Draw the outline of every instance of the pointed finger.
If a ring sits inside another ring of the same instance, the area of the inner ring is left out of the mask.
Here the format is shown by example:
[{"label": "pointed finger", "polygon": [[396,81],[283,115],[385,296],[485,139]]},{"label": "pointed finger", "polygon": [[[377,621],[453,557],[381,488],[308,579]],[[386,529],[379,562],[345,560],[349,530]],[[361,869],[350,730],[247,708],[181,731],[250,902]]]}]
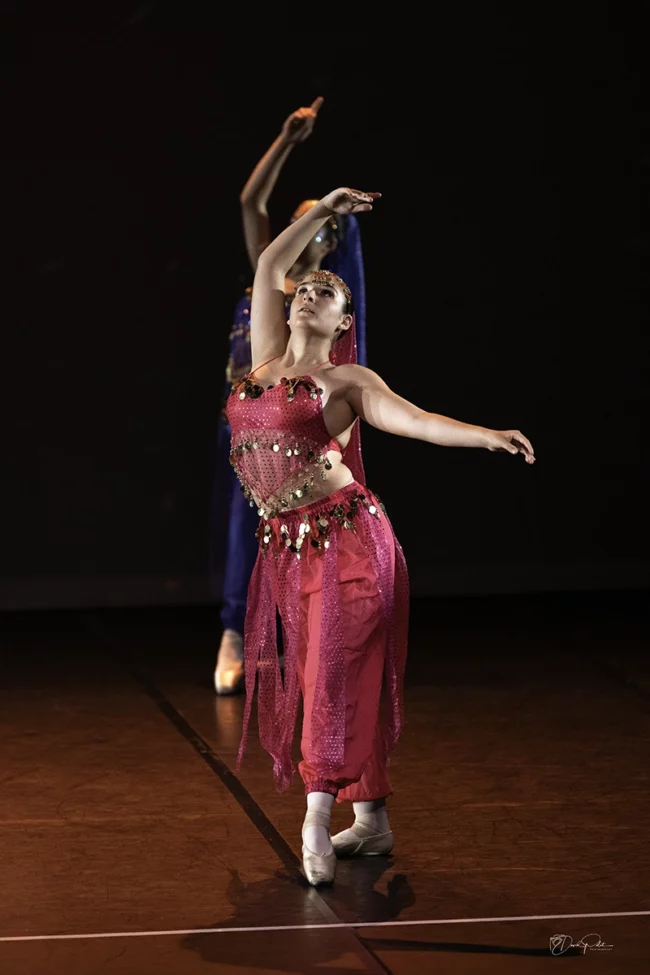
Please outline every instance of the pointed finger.
[{"label": "pointed finger", "polygon": [[317,114],[321,107],[325,99],[321,96],[318,96],[312,103],[310,107],[311,111]]}]

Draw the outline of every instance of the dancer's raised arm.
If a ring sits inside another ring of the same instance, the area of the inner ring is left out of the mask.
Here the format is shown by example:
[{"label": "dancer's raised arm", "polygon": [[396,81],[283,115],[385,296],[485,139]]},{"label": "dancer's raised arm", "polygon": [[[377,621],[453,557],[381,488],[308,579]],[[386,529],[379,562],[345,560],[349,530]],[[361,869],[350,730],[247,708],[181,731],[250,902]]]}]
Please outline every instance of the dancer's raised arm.
[{"label": "dancer's raised arm", "polygon": [[249,259],[254,272],[260,255],[270,242],[271,237],[267,206],[268,200],[284,164],[295,145],[306,140],[312,132],[318,112],[324,101],[323,97],[319,97],[308,107],[303,107],[294,112],[286,119],[278,136],[254,169],[240,194],[240,200],[245,241]]},{"label": "dancer's raised arm", "polygon": [[378,193],[367,193],[347,188],[339,188],[328,195],[276,237],[260,256],[255,275],[251,308],[251,346],[253,367],[268,359],[283,354],[286,348],[289,332],[286,319],[284,285],[287,272],[298,258],[314,235],[321,229],[332,213],[344,214],[365,212],[371,210],[373,201],[382,195]]}]

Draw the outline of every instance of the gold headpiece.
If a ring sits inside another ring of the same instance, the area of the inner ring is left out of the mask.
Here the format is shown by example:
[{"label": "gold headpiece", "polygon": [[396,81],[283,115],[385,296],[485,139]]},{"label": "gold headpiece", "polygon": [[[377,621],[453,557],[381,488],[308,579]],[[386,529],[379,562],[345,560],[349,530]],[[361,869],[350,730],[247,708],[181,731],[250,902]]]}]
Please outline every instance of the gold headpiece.
[{"label": "gold headpiece", "polygon": [[352,295],[350,289],[338,275],[330,271],[320,269],[309,273],[306,277],[310,277],[317,282],[321,284],[337,285],[342,290],[347,302],[352,300]]}]

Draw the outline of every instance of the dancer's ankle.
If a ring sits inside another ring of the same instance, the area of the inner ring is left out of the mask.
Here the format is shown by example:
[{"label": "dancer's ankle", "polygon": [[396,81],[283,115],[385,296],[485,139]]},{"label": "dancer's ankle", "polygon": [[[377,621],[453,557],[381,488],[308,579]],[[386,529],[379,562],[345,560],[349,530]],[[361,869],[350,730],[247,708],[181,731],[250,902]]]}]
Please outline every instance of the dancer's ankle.
[{"label": "dancer's ankle", "polygon": [[355,823],[362,825],[368,829],[373,830],[379,834],[388,833],[390,828],[386,807],[385,797],[380,799],[363,801],[353,803],[353,807],[355,815]]},{"label": "dancer's ankle", "polygon": [[305,846],[313,853],[324,855],[328,854],[332,848],[329,830],[332,808],[335,797],[328,793],[312,792],[307,795],[307,813],[316,812],[322,820],[326,821],[328,825],[310,825],[303,828],[303,837]]}]

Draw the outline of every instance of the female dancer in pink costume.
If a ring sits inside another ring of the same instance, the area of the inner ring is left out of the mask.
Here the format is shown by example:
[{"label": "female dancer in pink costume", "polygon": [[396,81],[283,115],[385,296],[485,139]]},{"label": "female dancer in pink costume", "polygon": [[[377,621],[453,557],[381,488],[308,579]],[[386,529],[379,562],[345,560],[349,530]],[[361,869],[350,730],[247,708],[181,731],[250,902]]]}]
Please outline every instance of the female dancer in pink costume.
[{"label": "female dancer in pink costume", "polygon": [[[246,705],[240,760],[243,754],[255,685],[257,681],[260,740],[273,759],[277,788],[288,788],[293,770],[291,751],[299,697],[303,697],[302,758],[299,768],[307,796],[307,812],[303,826],[303,866],[310,884],[332,883],[337,856],[389,853],[394,845],[384,802],[391,789],[387,768],[388,755],[400,735],[408,618],[408,581],[402,551],[379,499],[363,482],[358,433],[359,416],[382,431],[445,446],[477,447],[523,455],[530,465],[535,459],[531,443],[517,430],[495,431],[426,412],[391,391],[377,373],[356,364],[352,295],[343,280],[324,270],[307,274],[298,284],[287,323],[284,287],[287,271],[331,215],[368,212],[379,195],[341,188],[330,193],[286,229],[262,252],[256,270],[251,311],[252,372],[233,384],[226,408],[232,433],[231,460],[249,502],[257,507],[261,519],[257,534],[260,548],[250,585],[245,629]],[[355,820],[352,827],[329,839],[330,816],[334,799],[353,801]],[[276,643],[276,609],[281,615],[284,643],[284,682],[280,674]]]}]

